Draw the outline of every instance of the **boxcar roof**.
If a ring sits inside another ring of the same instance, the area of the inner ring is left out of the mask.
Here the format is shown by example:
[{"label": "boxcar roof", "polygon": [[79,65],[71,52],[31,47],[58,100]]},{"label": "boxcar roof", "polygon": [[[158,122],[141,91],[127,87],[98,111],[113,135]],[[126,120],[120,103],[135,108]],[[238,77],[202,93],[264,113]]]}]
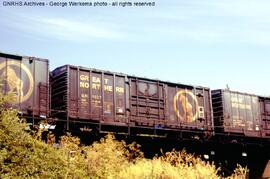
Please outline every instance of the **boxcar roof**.
[{"label": "boxcar roof", "polygon": [[46,61],[44,62],[49,62],[49,60],[44,58],[34,57],[21,55],[15,54],[7,53],[0,51],[0,57],[9,58],[13,59],[22,60],[23,58],[27,58],[31,59],[31,58],[35,60]]}]

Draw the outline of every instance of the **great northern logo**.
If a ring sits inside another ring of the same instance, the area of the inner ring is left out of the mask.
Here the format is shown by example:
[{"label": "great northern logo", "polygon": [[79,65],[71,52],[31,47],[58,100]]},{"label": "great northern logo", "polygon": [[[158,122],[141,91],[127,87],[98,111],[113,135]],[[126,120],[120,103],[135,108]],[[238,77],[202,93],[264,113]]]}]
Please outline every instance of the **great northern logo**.
[{"label": "great northern logo", "polygon": [[192,91],[183,90],[179,90],[174,97],[174,110],[178,118],[180,118],[181,121],[185,122],[190,123],[195,121],[198,115],[198,102],[196,97],[192,92]]},{"label": "great northern logo", "polygon": [[6,83],[5,90],[12,92],[17,95],[17,103],[21,103],[25,101],[30,97],[33,92],[34,81],[31,73],[27,66],[26,66],[22,63],[20,63],[20,61],[9,60],[4,62],[0,63],[0,68],[1,76],[5,81]]}]

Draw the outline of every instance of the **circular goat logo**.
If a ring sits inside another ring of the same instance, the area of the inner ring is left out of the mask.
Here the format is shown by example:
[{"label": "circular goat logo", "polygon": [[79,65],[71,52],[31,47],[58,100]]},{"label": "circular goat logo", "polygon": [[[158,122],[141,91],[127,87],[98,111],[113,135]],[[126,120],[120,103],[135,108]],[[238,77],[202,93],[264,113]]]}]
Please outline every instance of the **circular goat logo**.
[{"label": "circular goat logo", "polygon": [[174,110],[178,118],[180,118],[180,120],[188,123],[193,122],[195,121],[198,114],[198,102],[196,96],[191,92],[193,91],[179,90],[174,97]]},{"label": "circular goat logo", "polygon": [[17,95],[17,103],[21,102],[21,103],[27,100],[31,95],[33,91],[34,82],[33,77],[29,69],[23,64],[19,61],[11,60],[6,61],[8,62],[4,62],[0,64],[0,68],[2,75],[0,76],[4,77],[7,86],[6,87],[7,91],[13,92],[13,93]]}]

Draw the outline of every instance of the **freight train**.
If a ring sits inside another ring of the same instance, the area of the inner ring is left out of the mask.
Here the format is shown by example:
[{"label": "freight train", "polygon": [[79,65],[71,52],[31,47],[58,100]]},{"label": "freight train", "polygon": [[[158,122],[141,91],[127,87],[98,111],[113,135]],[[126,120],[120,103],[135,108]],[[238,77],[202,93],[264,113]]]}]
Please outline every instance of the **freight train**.
[{"label": "freight train", "polygon": [[231,135],[265,139],[270,138],[270,98],[227,90],[211,90],[205,87],[188,85],[157,80],[89,68],[67,65],[61,66],[50,72],[48,66],[49,61],[45,59],[2,53],[0,53],[0,75],[2,79],[2,90],[4,93],[11,92],[15,93],[17,97],[17,101],[14,107],[21,111],[24,117],[32,120],[32,123],[36,123],[39,119],[46,118],[51,120],[56,127],[65,130],[80,132],[107,131],[123,133],[131,135],[158,135],[163,136],[167,135],[196,137],[198,136]]}]

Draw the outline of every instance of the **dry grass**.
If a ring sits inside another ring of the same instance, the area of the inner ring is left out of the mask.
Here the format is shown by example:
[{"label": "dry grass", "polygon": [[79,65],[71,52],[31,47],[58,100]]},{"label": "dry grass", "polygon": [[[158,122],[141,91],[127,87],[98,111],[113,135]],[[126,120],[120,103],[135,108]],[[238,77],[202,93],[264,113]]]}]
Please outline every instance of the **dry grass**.
[{"label": "dry grass", "polygon": [[[126,145],[125,142],[116,141],[113,135],[108,135],[99,142],[95,142],[92,146],[82,148],[82,152],[77,156],[82,157],[82,153],[84,153],[83,157],[86,165],[87,165],[87,173],[92,178],[106,178],[135,179],[147,179],[151,178],[156,179],[177,179],[181,178],[198,179],[209,179],[224,178],[218,175],[220,169],[215,167],[214,163],[207,162],[198,157],[192,155],[183,150],[179,152],[177,151],[168,152],[162,156],[151,159],[145,159],[136,144]],[[232,175],[226,178],[232,179],[246,178],[248,169],[238,166]]]}]

